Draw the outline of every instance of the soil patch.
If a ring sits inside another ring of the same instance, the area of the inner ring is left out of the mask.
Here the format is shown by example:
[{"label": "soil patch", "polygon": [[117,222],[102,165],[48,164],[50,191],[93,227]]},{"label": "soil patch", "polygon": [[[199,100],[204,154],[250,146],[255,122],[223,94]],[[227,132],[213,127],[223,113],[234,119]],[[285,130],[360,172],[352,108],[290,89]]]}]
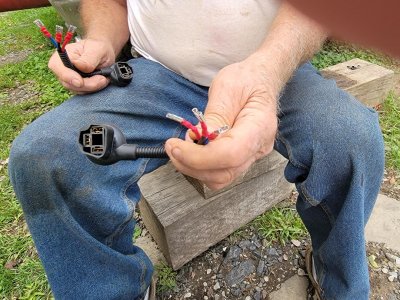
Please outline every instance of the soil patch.
[{"label": "soil patch", "polygon": [[400,201],[400,174],[394,170],[392,169],[388,169],[386,170],[385,171],[383,181],[381,187],[381,193],[387,196],[397,200]]},{"label": "soil patch", "polygon": [[7,64],[16,63],[22,61],[28,57],[28,55],[33,51],[28,49],[28,50],[21,51],[17,52],[12,52],[2,56],[0,56],[0,67],[1,67]]},{"label": "soil patch", "polygon": [[18,88],[5,89],[3,93],[4,96],[0,97],[0,106],[6,104],[18,104],[24,102],[33,98],[39,96],[40,92],[36,91],[37,90],[32,89],[32,83],[34,83],[29,81],[25,84],[23,84],[17,87]]}]

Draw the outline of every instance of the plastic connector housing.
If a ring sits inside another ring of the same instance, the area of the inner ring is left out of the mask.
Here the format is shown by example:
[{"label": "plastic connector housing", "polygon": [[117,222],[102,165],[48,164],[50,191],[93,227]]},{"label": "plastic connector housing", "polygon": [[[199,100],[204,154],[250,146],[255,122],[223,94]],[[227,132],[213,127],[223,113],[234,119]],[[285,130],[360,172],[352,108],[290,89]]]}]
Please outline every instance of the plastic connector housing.
[{"label": "plastic connector housing", "polygon": [[168,158],[164,146],[154,146],[156,147],[147,146],[141,147],[135,144],[127,144],[126,140],[120,129],[115,126],[103,124],[101,125],[91,125],[87,128],[81,130],[79,136],[79,142],[82,152],[94,163],[102,165],[110,165],[122,160],[134,160],[138,158]]},{"label": "plastic connector housing", "polygon": [[107,129],[104,125],[90,125],[89,128],[80,132],[79,141],[82,150],[86,155],[95,157],[99,159],[108,158],[111,152],[113,140],[113,132],[112,128]]}]

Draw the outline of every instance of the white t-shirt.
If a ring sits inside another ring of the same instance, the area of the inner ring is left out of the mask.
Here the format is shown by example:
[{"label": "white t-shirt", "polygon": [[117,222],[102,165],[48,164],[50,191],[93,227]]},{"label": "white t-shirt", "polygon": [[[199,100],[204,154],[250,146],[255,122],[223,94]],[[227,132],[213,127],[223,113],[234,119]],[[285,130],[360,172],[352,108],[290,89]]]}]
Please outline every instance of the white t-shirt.
[{"label": "white t-shirt", "polygon": [[128,20],[131,37],[131,42],[135,50],[146,58],[160,63],[171,70],[200,85],[209,86],[216,73],[226,65],[243,60],[256,50],[262,43],[275,16],[279,5],[273,0],[145,0],[127,0],[128,6]]}]

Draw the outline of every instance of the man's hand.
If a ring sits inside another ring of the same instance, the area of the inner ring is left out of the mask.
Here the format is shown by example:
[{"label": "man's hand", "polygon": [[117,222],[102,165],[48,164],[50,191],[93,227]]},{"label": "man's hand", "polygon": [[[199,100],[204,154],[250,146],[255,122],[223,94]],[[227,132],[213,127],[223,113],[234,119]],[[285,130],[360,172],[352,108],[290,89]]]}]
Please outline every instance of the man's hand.
[{"label": "man's hand", "polygon": [[208,126],[213,130],[224,125],[232,126],[230,130],[205,146],[195,144],[189,141],[183,141],[179,139],[169,139],[166,144],[166,150],[172,162],[179,171],[200,180],[212,189],[221,189],[230,183],[249,168],[253,162],[272,151],[277,128],[277,118],[276,114],[277,106],[275,96],[268,87],[268,79],[265,75],[264,67],[257,58],[252,56],[242,62],[230,65],[221,70],[212,82],[209,92],[209,99],[205,114]]},{"label": "man's hand", "polygon": [[[66,46],[69,58],[76,68],[86,73],[111,65],[115,62],[115,54],[113,49],[110,44],[104,41],[89,39],[78,42]],[[76,72],[64,66],[56,51],[49,60],[48,67],[52,70],[64,87],[73,92],[80,94],[94,92],[105,88],[110,81],[103,76],[99,75],[87,78],[83,78]]]}]

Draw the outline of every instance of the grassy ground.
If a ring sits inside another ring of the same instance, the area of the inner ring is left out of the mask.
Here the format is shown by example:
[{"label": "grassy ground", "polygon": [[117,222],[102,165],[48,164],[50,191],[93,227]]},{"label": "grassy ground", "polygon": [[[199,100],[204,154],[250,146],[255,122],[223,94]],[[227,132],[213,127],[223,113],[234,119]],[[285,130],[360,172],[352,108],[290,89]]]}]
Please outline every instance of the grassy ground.
[{"label": "grassy ground", "polygon": [[[7,57],[6,64],[0,61],[0,299],[46,299],[52,297],[42,268],[36,253],[30,236],[23,219],[22,212],[11,187],[7,173],[7,162],[10,146],[12,141],[24,127],[40,115],[63,101],[69,97],[69,93],[62,88],[47,68],[47,61],[53,50],[43,38],[32,22],[40,17],[52,32],[56,24],[62,24],[61,20],[51,7],[17,12],[0,14],[0,58]],[[400,170],[400,153],[399,149],[400,133],[400,100],[398,95],[391,94],[382,109],[381,121],[387,148],[387,162],[389,167]],[[304,230],[296,214],[291,211],[277,210],[269,212],[257,220],[260,230],[273,239],[284,241],[295,237],[293,233],[299,234],[299,230]],[[323,50],[314,58],[313,63],[320,68],[357,57],[381,64],[390,64],[390,60],[386,58],[368,51],[359,50],[354,48],[333,43],[328,43]],[[164,266],[160,266],[158,271],[164,273],[165,286],[172,286],[170,270]],[[277,229],[273,232],[276,236],[271,235],[273,228],[286,228],[279,233]],[[281,222],[289,216],[291,221],[287,224]],[[22,61],[14,62],[22,57]]]}]

